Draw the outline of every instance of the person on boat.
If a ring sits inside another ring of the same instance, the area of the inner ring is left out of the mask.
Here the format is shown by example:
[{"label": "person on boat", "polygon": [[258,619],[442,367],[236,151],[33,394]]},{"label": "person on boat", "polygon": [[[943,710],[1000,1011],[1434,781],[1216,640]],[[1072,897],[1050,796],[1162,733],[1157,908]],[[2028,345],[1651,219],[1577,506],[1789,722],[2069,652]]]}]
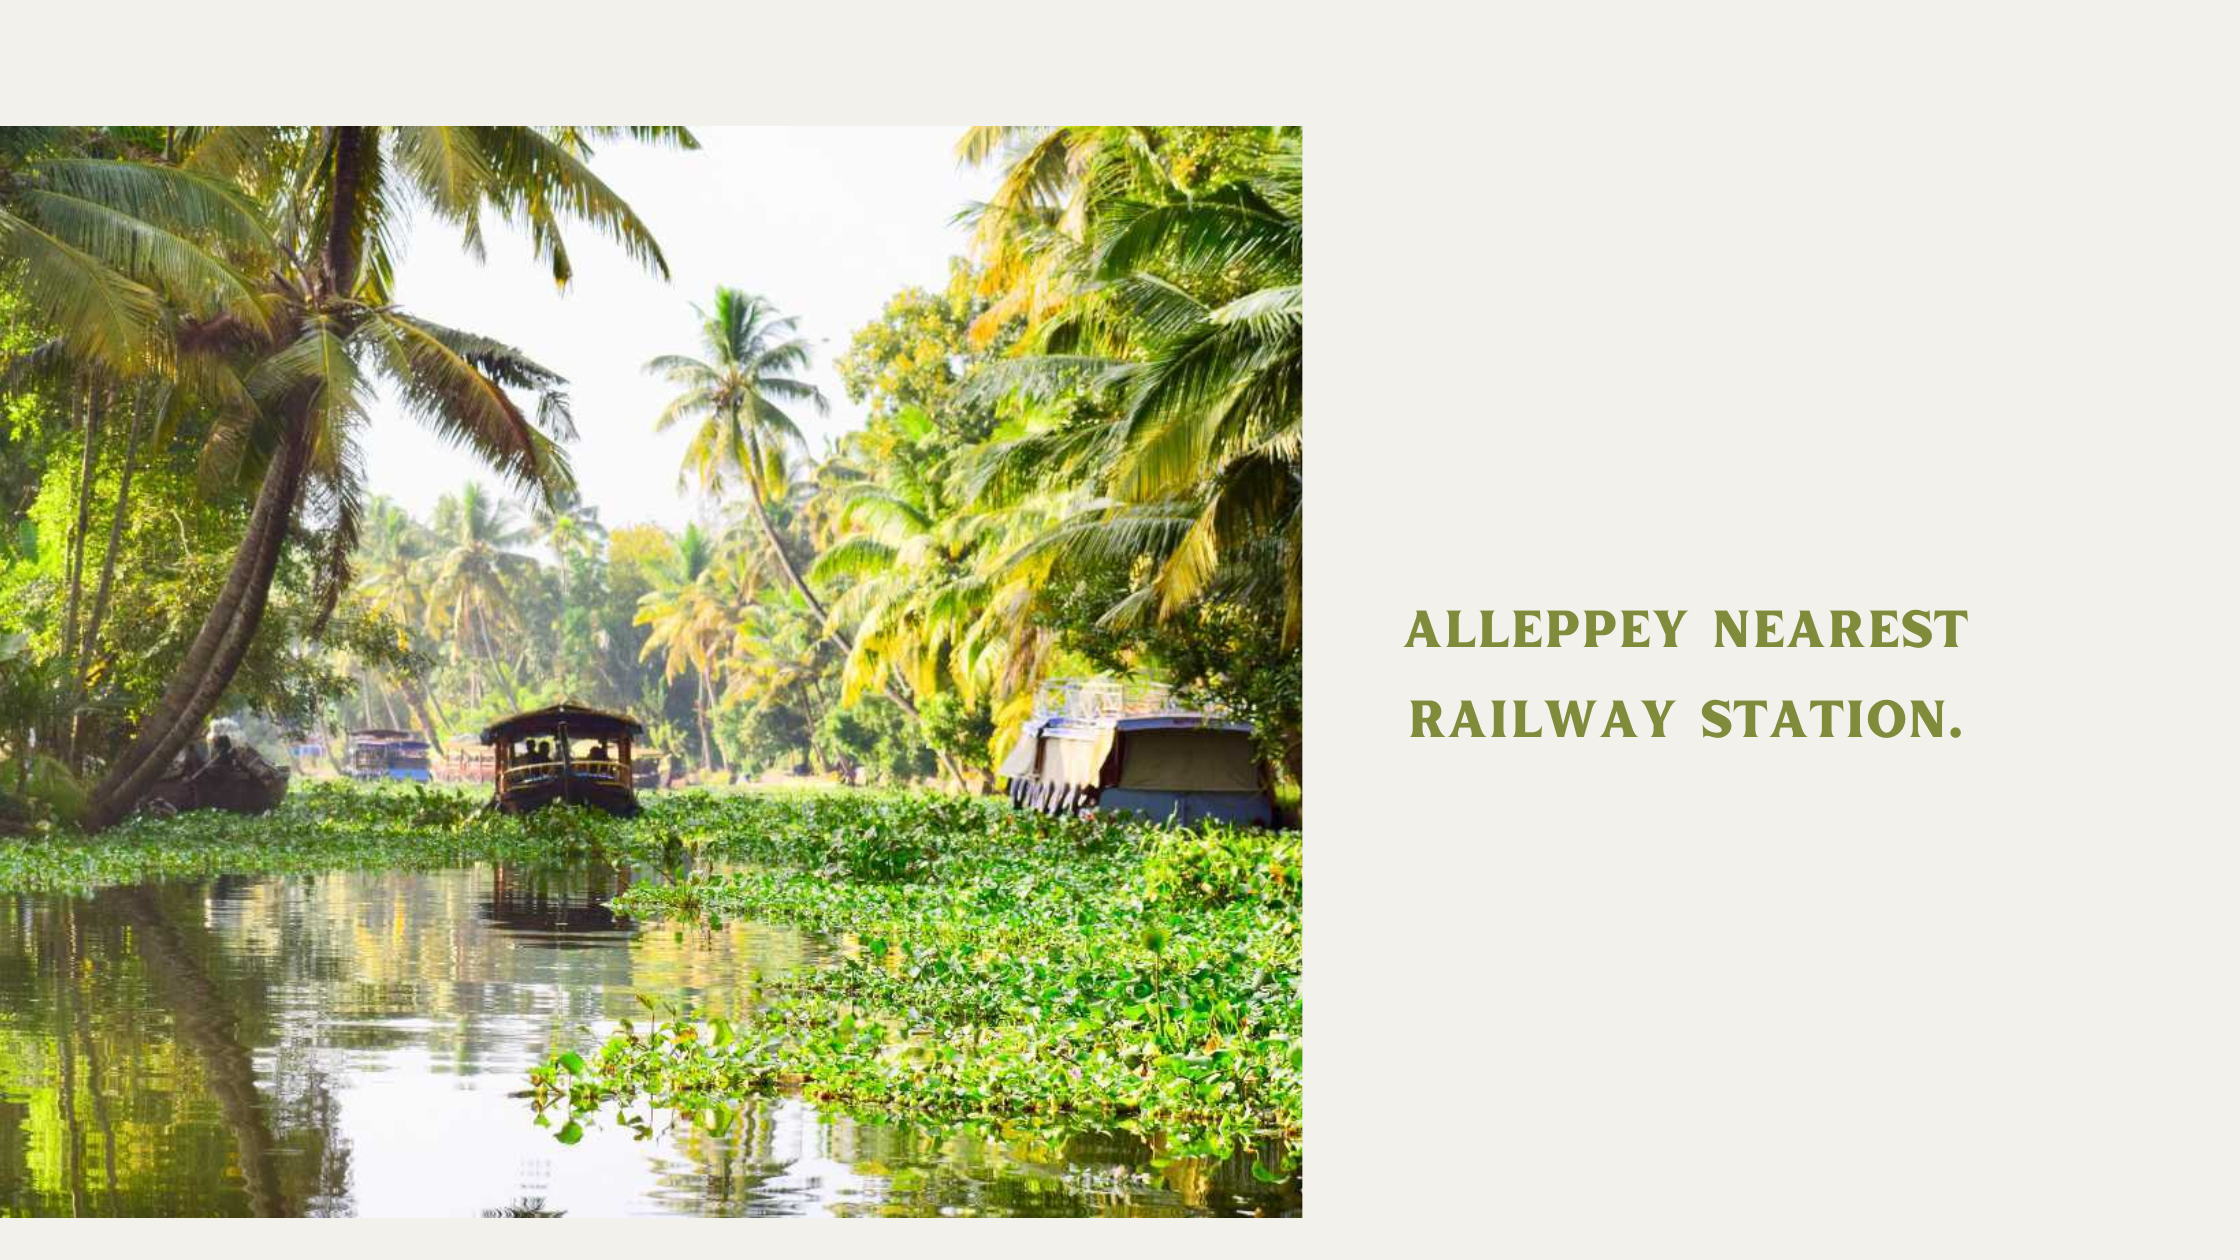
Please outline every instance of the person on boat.
[{"label": "person on boat", "polygon": [[589,767],[591,774],[600,777],[612,777],[612,754],[603,740],[595,743],[589,752],[587,760],[591,763]]}]

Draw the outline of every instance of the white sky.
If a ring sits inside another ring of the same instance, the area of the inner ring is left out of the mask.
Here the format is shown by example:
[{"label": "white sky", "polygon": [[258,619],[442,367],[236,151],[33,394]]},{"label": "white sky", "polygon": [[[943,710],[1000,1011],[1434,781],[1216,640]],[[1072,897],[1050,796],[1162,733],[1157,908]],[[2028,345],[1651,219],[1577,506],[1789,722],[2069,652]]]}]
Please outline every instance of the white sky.
[{"label": "white sky", "polygon": [[[995,179],[990,169],[960,169],[952,153],[961,126],[898,128],[693,128],[703,148],[689,153],[618,142],[601,147],[592,168],[633,205],[661,243],[673,277],[664,284],[590,229],[567,236],[577,276],[566,295],[559,294],[521,236],[492,234],[487,262],[476,264],[442,225],[416,225],[403,247],[396,285],[398,303],[413,314],[506,341],[567,378],[579,440],[571,450],[580,487],[608,527],[651,521],[677,529],[694,516],[697,504],[677,490],[677,469],[690,434],[683,425],[657,437],[650,427],[670,392],[640,369],[658,353],[698,353],[694,304],[707,305],[719,284],[767,294],[785,313],[801,316],[801,332],[819,349],[812,377],[832,400],[831,417],[796,411],[815,454],[829,438],[861,424],[862,409],[848,402],[832,365],[855,328],[875,318],[889,296],[909,284],[937,290],[945,281],[948,258],[965,250],[965,230],[952,223],[959,209],[985,198]],[[376,409],[367,447],[370,486],[425,519],[439,496],[476,477],[495,490],[499,479],[385,402]]]}]

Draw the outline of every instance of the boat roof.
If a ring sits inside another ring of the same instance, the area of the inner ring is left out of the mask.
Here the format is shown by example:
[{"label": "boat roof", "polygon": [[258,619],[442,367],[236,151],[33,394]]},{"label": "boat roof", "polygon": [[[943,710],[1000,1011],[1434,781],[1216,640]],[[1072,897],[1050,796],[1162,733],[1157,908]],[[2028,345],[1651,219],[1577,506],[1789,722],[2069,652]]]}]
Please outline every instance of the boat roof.
[{"label": "boat roof", "polygon": [[634,737],[644,735],[644,727],[635,719],[626,714],[602,710],[570,702],[562,703],[514,715],[485,727],[480,736],[482,744],[494,744],[525,734],[549,733],[565,722],[572,736],[597,737],[627,733]]},{"label": "boat roof", "polygon": [[386,728],[365,728],[347,732],[348,738],[355,740],[397,740],[414,738],[409,731]]}]

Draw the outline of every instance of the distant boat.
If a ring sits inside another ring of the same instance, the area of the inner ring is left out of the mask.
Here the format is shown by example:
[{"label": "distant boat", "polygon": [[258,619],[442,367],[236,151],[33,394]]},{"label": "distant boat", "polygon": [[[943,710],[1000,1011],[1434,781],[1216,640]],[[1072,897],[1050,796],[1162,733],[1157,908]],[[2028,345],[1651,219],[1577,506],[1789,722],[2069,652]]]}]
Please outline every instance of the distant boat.
[{"label": "distant boat", "polygon": [[998,771],[1009,779],[1009,797],[1017,807],[1052,814],[1124,812],[1185,826],[1209,819],[1264,826],[1273,823],[1274,803],[1263,778],[1249,723],[1234,721],[1218,709],[1197,709],[1176,705],[1168,688],[1153,683],[1126,687],[1108,680],[1071,680],[1049,684],[1037,695],[1035,709]]},{"label": "distant boat", "polygon": [[382,728],[369,728],[349,732],[345,752],[345,772],[349,777],[362,780],[390,779],[423,782],[431,782],[430,744],[407,731]]},{"label": "distant boat", "polygon": [[482,730],[481,742],[494,748],[495,793],[492,803],[505,812],[522,813],[558,802],[582,804],[623,816],[635,815],[640,809],[635,793],[632,743],[645,734],[643,726],[632,717],[568,702],[508,717]]}]

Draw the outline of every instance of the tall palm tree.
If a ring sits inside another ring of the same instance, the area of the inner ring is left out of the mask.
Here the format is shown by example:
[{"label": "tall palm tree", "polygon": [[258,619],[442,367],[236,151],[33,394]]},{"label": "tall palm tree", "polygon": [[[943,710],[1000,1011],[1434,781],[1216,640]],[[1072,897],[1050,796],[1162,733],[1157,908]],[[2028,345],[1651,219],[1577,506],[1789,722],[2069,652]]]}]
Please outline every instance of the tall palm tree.
[{"label": "tall palm tree", "polygon": [[566,594],[567,566],[571,556],[592,548],[606,537],[607,531],[600,519],[600,510],[584,500],[578,488],[572,486],[557,491],[553,496],[532,498],[528,506],[530,530],[552,553],[557,563],[562,595]]},{"label": "tall palm tree", "polygon": [[421,625],[426,617],[428,577],[425,564],[432,549],[432,540],[399,504],[380,495],[369,501],[357,564],[358,585],[370,611],[407,628]]},{"label": "tall palm tree", "polygon": [[[378,495],[369,502],[357,566],[357,589],[368,610],[393,622],[409,647],[411,633],[427,622],[432,571],[432,540],[401,506]],[[415,664],[399,668],[396,679],[430,743],[441,748],[442,717]]]},{"label": "tall palm tree", "polygon": [[680,486],[695,477],[704,491],[714,495],[735,484],[743,488],[772,561],[804,601],[822,617],[823,605],[787,556],[766,504],[789,488],[787,452],[804,444],[802,432],[786,407],[809,404],[821,415],[829,412],[829,402],[819,388],[800,378],[810,363],[810,344],[797,334],[797,318],[782,316],[765,297],[719,287],[711,311],[695,308],[701,319],[702,358],[671,354],[652,359],[645,368],[680,390],[655,420],[656,433],[682,422],[697,422],[680,475]]},{"label": "tall palm tree", "polygon": [[907,407],[848,437],[841,454],[826,465],[823,493],[836,502],[836,540],[819,555],[809,575],[829,587],[847,583],[830,610],[834,622],[850,627],[854,643],[842,675],[847,699],[891,671],[920,696],[954,685],[970,698],[979,680],[966,639],[987,601],[990,586],[975,565],[990,516],[959,511],[942,479],[899,455],[897,448],[933,428],[924,411]]},{"label": "tall palm tree", "polygon": [[[524,127],[300,127],[192,129],[176,137],[184,171],[204,186],[229,188],[270,242],[230,239],[223,258],[237,274],[259,276],[250,298],[179,319],[171,343],[178,375],[218,402],[204,461],[218,479],[255,477],[258,488],[246,531],[223,588],[152,712],[96,789],[87,821],[103,827],[129,811],[224,694],[260,626],[282,549],[300,507],[308,503],[326,532],[323,595],[330,602],[345,583],[363,508],[360,456],[369,378],[384,376],[407,411],[523,487],[547,493],[572,480],[557,443],[572,435],[561,378],[505,344],[418,318],[393,305],[393,243],[406,207],[417,203],[479,253],[488,218],[520,225],[558,284],[573,275],[561,228],[570,220],[599,229],[650,269],[667,274],[659,248],[633,210],[589,170],[581,155],[593,133]],[[92,306],[101,289],[89,280],[77,304],[48,298],[47,307],[66,314]],[[108,344],[88,315],[82,340],[91,348]],[[527,410],[511,394],[518,389],[541,400]],[[0,250],[18,253],[17,233]]]},{"label": "tall palm tree", "polygon": [[500,649],[500,642],[513,642],[522,628],[512,589],[534,563],[516,549],[529,538],[508,505],[489,496],[478,483],[468,482],[457,496],[446,496],[437,507],[435,532],[440,541],[428,598],[428,625],[451,642],[454,661],[476,657],[496,674],[512,708],[519,711],[522,702],[507,661],[517,654]]},{"label": "tall palm tree", "polygon": [[[810,344],[797,334],[797,318],[781,316],[765,297],[719,287],[712,309],[694,308],[701,318],[702,358],[673,354],[652,359],[645,368],[680,390],[654,422],[657,433],[682,422],[697,421],[680,474],[680,486],[697,477],[703,489],[715,494],[736,483],[740,485],[770,562],[843,650],[854,651],[853,640],[830,617],[827,607],[789,556],[768,507],[792,487],[790,453],[804,445],[800,427],[786,407],[807,404],[826,415],[830,404],[819,388],[800,378],[810,363]],[[918,710],[906,691],[889,679],[886,694],[914,718]]]}]

